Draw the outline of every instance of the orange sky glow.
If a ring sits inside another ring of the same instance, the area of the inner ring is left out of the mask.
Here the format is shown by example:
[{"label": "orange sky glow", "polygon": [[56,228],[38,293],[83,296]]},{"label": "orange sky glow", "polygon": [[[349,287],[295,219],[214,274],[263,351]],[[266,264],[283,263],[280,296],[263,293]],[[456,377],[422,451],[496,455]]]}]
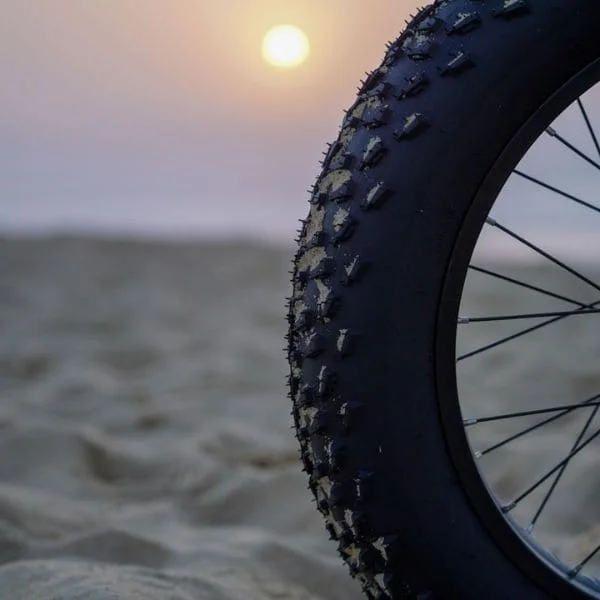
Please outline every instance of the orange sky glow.
[{"label": "orange sky glow", "polygon": [[[201,232],[224,231],[237,219],[235,226],[294,228],[296,218],[304,215],[306,203],[305,189],[313,182],[323,144],[334,136],[344,108],[351,104],[360,76],[380,62],[386,41],[395,37],[416,5],[414,0],[376,0],[367,4],[359,0],[223,0],[219,3],[202,0],[105,0],[101,2],[20,0],[4,6],[0,27],[0,172],[4,199],[0,208],[0,221],[16,227],[72,227],[177,228],[181,225]],[[281,22],[302,28],[311,42],[309,61],[292,70],[274,69],[261,58],[261,44],[267,30]]]}]

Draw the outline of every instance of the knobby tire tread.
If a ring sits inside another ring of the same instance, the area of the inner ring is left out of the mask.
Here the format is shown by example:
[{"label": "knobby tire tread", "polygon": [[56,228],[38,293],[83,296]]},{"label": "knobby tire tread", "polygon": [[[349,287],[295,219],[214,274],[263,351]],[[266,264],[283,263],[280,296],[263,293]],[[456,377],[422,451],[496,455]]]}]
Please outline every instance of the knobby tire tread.
[{"label": "knobby tire tread", "polygon": [[435,600],[425,578],[413,569],[410,558],[405,555],[403,539],[396,531],[373,534],[365,509],[370,505],[374,475],[371,463],[359,464],[349,447],[371,443],[361,435],[364,402],[339,393],[341,379],[350,369],[360,370],[361,333],[345,321],[344,304],[359,286],[368,285],[369,274],[379,266],[371,262],[366,243],[359,253],[352,242],[364,226],[372,230],[374,220],[385,220],[388,201],[399,202],[403,190],[389,190],[379,172],[386,161],[393,160],[395,144],[416,145],[436,127],[436,115],[430,112],[428,99],[432,94],[443,95],[445,86],[479,67],[476,49],[469,43],[475,35],[486,35],[486,29],[527,18],[531,11],[526,0],[443,0],[425,7],[414,16],[397,40],[389,44],[381,66],[366,76],[355,102],[346,113],[337,140],[327,149],[319,178],[311,191],[310,212],[300,229],[292,279],[293,290],[288,307],[288,359],[291,366],[289,386],[293,407],[292,412],[302,460],[317,507],[325,519],[325,526],[352,575],[360,581],[367,598],[379,600]]}]

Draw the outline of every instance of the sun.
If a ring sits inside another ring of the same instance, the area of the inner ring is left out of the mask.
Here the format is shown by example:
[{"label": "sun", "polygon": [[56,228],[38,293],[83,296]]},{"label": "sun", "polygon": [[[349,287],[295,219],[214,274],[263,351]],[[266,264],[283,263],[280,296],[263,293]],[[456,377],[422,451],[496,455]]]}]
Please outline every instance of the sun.
[{"label": "sun", "polygon": [[287,69],[297,67],[304,63],[308,59],[310,52],[310,45],[308,37],[300,28],[290,25],[278,25],[269,30],[263,39],[262,50],[262,54],[264,59],[273,66]]}]

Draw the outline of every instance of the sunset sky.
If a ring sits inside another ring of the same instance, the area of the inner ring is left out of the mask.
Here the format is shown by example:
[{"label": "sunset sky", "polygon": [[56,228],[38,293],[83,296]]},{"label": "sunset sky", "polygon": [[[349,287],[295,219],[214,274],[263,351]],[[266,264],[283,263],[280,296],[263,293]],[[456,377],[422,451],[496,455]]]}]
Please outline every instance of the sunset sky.
[{"label": "sunset sky", "polygon": [[[0,228],[121,230],[152,233],[223,234],[243,233],[285,239],[306,211],[307,190],[318,172],[317,162],[326,142],[335,135],[344,108],[351,103],[360,76],[379,62],[386,41],[396,36],[417,1],[413,0],[226,0],[108,0],[84,2],[80,0],[21,0],[2,4],[0,23]],[[286,70],[268,65],[261,56],[261,45],[266,32],[276,24],[292,24],[304,30],[311,43],[310,59],[298,68]]]},{"label": "sunset sky", "polygon": [[[352,104],[359,79],[381,61],[386,41],[395,38],[419,0],[164,0],[17,0],[2,3],[0,15],[0,230],[89,231],[170,235],[243,235],[281,240],[291,240],[298,220],[307,214],[307,189],[315,181],[322,150],[336,136],[343,109]],[[587,212],[564,213],[564,202],[550,213],[547,193],[522,183],[513,187],[508,212],[521,211],[523,219],[537,228],[564,227],[571,231],[588,225]],[[263,59],[264,39],[270,29],[283,23],[301,29],[311,43],[309,59],[293,69],[277,68]],[[594,197],[598,173],[582,172],[582,160],[564,156],[564,149],[546,141],[538,160],[538,174],[566,174],[571,191]],[[582,148],[597,152],[578,112],[565,120],[565,129]],[[600,85],[587,97],[588,108],[600,123]]]}]

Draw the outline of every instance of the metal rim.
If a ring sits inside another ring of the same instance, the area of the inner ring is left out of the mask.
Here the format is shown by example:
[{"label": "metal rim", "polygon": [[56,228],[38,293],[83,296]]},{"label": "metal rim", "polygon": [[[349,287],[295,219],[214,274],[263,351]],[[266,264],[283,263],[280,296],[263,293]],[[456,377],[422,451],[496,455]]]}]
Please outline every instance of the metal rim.
[{"label": "metal rim", "polygon": [[[576,75],[551,97],[529,120],[513,138],[486,177],[467,214],[458,234],[448,267],[441,297],[436,336],[436,371],[440,416],[451,456],[464,490],[477,513],[493,539],[519,568],[551,594],[567,600],[578,600],[586,598],[600,598],[600,581],[585,576],[581,571],[563,563],[539,545],[504,511],[479,469],[465,430],[466,425],[462,414],[457,379],[456,362],[466,356],[456,356],[457,323],[459,319],[459,308],[472,254],[489,213],[503,186],[532,145],[556,119],[561,114],[587,91],[600,81],[600,60],[597,60]],[[596,306],[588,306],[587,310],[597,312]],[[503,225],[487,220],[494,227]],[[509,235],[515,232],[508,230]]]}]

